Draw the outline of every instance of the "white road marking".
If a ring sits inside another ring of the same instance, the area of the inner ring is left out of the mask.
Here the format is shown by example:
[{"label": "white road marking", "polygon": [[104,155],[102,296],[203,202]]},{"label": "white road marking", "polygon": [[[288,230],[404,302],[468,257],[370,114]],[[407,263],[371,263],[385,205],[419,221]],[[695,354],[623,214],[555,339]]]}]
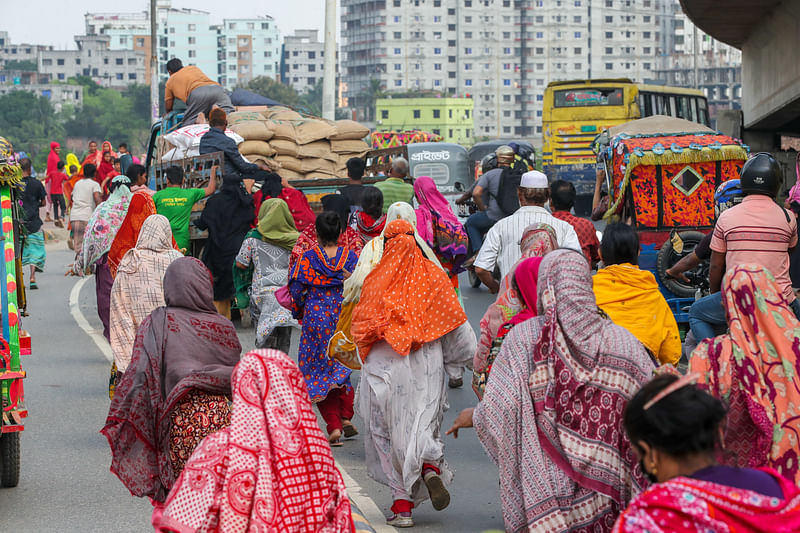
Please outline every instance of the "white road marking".
[{"label": "white road marking", "polygon": [[[397,529],[385,523],[386,518],[376,504],[362,488],[347,472],[339,463],[334,462],[340,472],[348,492],[349,497],[361,511],[370,524],[377,533],[397,533]],[[71,290],[69,298],[70,311],[77,324],[94,342],[109,362],[113,361],[113,355],[110,345],[103,335],[101,330],[93,328],[81,311],[79,301],[80,291],[91,276],[87,276],[77,281]]]},{"label": "white road marking", "polygon": [[386,518],[383,513],[362,487],[355,481],[336,460],[335,465],[341,473],[350,500],[357,506],[376,533],[397,533],[397,529],[390,525],[386,524]]},{"label": "white road marking", "polygon": [[93,328],[85,317],[80,309],[79,298],[81,289],[88,280],[90,276],[86,276],[77,281],[71,290],[69,298],[69,306],[72,315],[78,325],[94,342],[109,362],[113,362],[113,354],[110,345],[103,335],[101,330]]}]

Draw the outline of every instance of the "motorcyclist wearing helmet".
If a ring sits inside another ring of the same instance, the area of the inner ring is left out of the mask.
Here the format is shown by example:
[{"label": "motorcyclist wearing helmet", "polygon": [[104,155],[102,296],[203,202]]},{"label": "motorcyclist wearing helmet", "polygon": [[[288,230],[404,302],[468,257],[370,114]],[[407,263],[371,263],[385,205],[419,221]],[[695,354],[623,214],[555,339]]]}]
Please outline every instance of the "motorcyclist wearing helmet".
[{"label": "motorcyclist wearing helmet", "polygon": [[712,294],[695,302],[689,310],[689,320],[693,335],[698,342],[714,336],[713,323],[725,323],[725,315],[720,290],[722,278],[726,270],[741,264],[752,263],[760,265],[772,274],[795,315],[800,319],[800,305],[795,296],[789,275],[789,254],[798,242],[796,219],[792,213],[777,204],[776,200],[782,181],[782,168],[771,154],[762,152],[757,154],[745,163],[740,174],[740,185],[744,198],[740,204],[730,208],[721,213],[712,232],[709,278]]},{"label": "motorcyclist wearing helmet", "polygon": [[[713,232],[711,231],[696,245],[692,252],[688,254],[666,271],[667,276],[689,283],[689,279],[683,274],[695,268],[703,262],[711,259],[711,248],[710,248]],[[715,217],[718,218],[720,214],[729,208],[739,204],[743,198],[739,179],[731,179],[720,184],[715,193],[714,199],[715,205]]]},{"label": "motorcyclist wearing helmet", "polygon": [[[508,167],[513,163],[515,155],[513,149],[504,145],[497,148],[495,152],[498,167],[482,175],[473,190],[472,196],[478,210],[467,219],[465,226],[469,239],[471,253],[477,252],[481,247],[483,240],[483,235],[499,220],[505,216],[496,199],[499,190],[502,173],[504,168]],[[488,201],[484,201],[486,196]]]}]

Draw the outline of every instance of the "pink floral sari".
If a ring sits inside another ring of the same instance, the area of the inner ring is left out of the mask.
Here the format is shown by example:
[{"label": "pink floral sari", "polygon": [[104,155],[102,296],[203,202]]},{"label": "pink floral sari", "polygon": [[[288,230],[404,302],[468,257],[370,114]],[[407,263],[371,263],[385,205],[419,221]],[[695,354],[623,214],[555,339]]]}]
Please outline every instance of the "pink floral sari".
[{"label": "pink floral sari", "polygon": [[705,340],[695,349],[690,359],[690,371],[701,373],[711,393],[730,404],[723,453],[725,463],[733,466],[748,467],[769,466],[796,483],[800,480],[798,469],[798,439],[800,435],[800,417],[796,414],[800,401],[800,380],[798,376],[800,357],[800,325],[771,274],[759,265],[740,265],[728,271],[723,280],[722,290],[729,326],[728,334]]}]

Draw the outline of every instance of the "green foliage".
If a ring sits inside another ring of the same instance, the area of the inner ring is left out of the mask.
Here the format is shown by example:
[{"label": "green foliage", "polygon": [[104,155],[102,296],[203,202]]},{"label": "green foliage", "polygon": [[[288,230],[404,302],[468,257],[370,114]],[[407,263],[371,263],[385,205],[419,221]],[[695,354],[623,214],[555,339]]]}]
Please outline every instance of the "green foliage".
[{"label": "green foliage", "polygon": [[23,151],[29,154],[36,168],[41,169],[45,168],[50,141],[64,142],[65,133],[64,129],[48,99],[33,93],[19,90],[0,96],[0,135],[8,139],[16,151]]},{"label": "green foliage", "polygon": [[300,97],[295,89],[270,77],[264,76],[260,76],[251,80],[244,88],[252,92],[279,102],[287,106],[296,107],[300,102]]},{"label": "green foliage", "polygon": [[4,70],[11,71],[38,71],[38,66],[35,61],[27,60],[10,60],[5,63]]},{"label": "green foliage", "polygon": [[322,111],[323,89],[323,83],[321,79],[315,86],[311,88],[301,95],[299,97],[299,106],[304,112],[321,117]]},{"label": "green foliage", "polygon": [[375,104],[377,99],[384,98],[386,95],[386,88],[383,86],[381,80],[372,78],[366,88],[359,94],[360,99],[364,106],[368,120],[375,120]]},{"label": "green foliage", "polygon": [[71,137],[87,137],[100,143],[104,140],[109,140],[115,148],[122,142],[126,142],[134,153],[144,148],[148,138],[150,122],[149,117],[149,87],[142,85],[132,85],[123,92],[102,88],[95,85],[85,85],[83,107],[68,115],[64,114],[66,134]]}]

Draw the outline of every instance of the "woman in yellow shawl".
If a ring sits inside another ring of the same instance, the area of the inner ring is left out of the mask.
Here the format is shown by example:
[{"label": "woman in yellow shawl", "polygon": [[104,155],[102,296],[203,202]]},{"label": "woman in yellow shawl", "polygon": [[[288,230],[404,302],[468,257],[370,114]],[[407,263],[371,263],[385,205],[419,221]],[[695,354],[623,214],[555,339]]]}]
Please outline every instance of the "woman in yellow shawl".
[{"label": "woman in yellow shawl", "polygon": [[678,327],[672,311],[660,291],[653,273],[638,268],[639,243],[638,236],[633,228],[623,223],[616,223],[608,226],[604,233],[601,245],[601,252],[604,265],[593,278],[593,288],[598,305],[611,319],[614,323],[625,328],[639,340],[660,363],[677,365],[683,352]]},{"label": "woman in yellow shawl", "polygon": [[[262,203],[259,210],[257,228],[250,231],[246,237],[236,258],[234,269],[234,278],[236,286],[237,307],[246,308],[248,299],[252,320],[257,323],[256,348],[273,348],[288,353],[291,340],[291,328],[299,325],[292,318],[290,311],[280,305],[275,295],[276,291],[288,283],[289,260],[291,251],[300,235],[296,228],[287,203],[281,198],[271,198]],[[251,276],[247,276],[244,271],[251,271]],[[242,283],[243,278],[251,284]]]}]

